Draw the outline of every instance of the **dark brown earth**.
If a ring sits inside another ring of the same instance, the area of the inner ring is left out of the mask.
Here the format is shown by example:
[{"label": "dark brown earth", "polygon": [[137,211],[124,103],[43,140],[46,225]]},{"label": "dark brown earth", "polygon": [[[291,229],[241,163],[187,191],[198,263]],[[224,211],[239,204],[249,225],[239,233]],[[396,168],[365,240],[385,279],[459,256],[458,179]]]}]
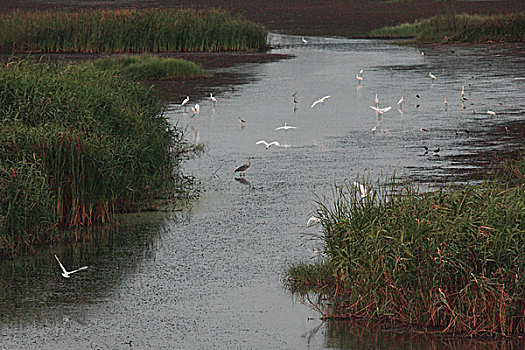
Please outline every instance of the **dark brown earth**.
[{"label": "dark brown earth", "polygon": [[521,11],[525,11],[525,0],[452,1],[416,0],[409,0],[401,2],[372,0],[267,0],[263,1],[249,0],[108,0],[74,0],[70,1],[60,0],[23,0],[19,1],[5,0],[0,0],[0,12],[18,9],[28,10],[92,8],[101,7],[124,8],[132,7],[143,8],[185,7],[207,8],[214,7],[226,8],[235,12],[242,12],[250,19],[263,24],[269,30],[288,34],[341,36],[352,37],[363,37],[371,29],[410,21],[448,10],[473,14],[497,14]]}]

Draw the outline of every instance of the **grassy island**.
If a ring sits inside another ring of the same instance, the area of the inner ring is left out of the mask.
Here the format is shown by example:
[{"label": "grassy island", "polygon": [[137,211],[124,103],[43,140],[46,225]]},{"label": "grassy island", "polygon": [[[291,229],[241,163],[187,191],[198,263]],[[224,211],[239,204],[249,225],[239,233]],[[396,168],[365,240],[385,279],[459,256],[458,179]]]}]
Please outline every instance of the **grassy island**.
[{"label": "grassy island", "polygon": [[509,181],[488,180],[481,184],[442,189],[422,194],[413,186],[396,185],[394,180],[389,186],[366,184],[367,194],[363,199],[357,185],[336,186],[334,203],[320,202],[317,215],[321,220],[323,232],[319,237],[321,256],[314,264],[300,264],[289,269],[287,276],[291,289],[304,296],[326,318],[350,318],[398,322],[419,329],[466,336],[493,335],[512,336],[525,334],[525,186],[524,159],[506,167]]},{"label": "grassy island", "polygon": [[417,43],[476,42],[498,41],[511,42],[523,42],[525,39],[525,12],[518,13],[492,16],[485,16],[461,14],[449,13],[441,14],[430,18],[417,21],[411,24],[407,23],[389,27],[385,27],[374,30],[369,35],[378,38],[411,38],[410,43]]},{"label": "grassy island", "polygon": [[151,89],[141,83],[120,77],[111,70],[103,70],[90,63],[69,63],[44,60],[40,62],[21,60],[0,68],[0,255],[14,255],[37,244],[65,239],[68,231],[57,229],[84,227],[111,221],[114,213],[132,211],[153,207],[156,199],[174,200],[188,182],[179,171],[179,163],[191,149],[185,142],[181,131],[171,126],[162,113],[161,103]]},{"label": "grassy island", "polygon": [[39,11],[31,12],[17,11],[0,15],[0,51],[9,53],[18,52],[34,52],[51,53],[72,52],[79,53],[196,52],[233,51],[254,51],[266,49],[266,32],[262,26],[246,19],[240,15],[232,15],[228,11],[217,9],[198,10],[192,9],[149,9],[145,10],[129,9],[93,9],[95,10],[63,11]]}]

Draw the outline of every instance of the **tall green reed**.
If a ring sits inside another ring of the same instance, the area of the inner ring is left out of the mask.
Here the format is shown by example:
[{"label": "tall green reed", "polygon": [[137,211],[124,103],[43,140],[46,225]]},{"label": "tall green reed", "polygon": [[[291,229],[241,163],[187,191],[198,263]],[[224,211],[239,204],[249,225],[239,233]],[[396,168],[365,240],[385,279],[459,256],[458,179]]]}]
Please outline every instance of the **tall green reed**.
[{"label": "tall green reed", "polygon": [[266,33],[263,27],[238,15],[233,15],[224,10],[218,9],[197,10],[193,9],[119,9],[115,10],[105,9],[93,9],[74,12],[62,11],[29,12],[23,11],[16,11],[0,15],[0,29],[3,34],[0,38],[0,52],[71,52],[94,53],[154,52],[199,52],[260,50],[266,48]]}]

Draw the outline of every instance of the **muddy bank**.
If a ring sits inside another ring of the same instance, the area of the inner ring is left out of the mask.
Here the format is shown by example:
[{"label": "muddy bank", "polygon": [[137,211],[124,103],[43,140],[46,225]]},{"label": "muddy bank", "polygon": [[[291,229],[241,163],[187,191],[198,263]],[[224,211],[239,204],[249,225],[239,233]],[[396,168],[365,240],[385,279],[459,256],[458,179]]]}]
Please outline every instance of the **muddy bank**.
[{"label": "muddy bank", "polygon": [[93,8],[100,7],[125,8],[129,7],[148,8],[171,7],[195,7],[200,8],[219,7],[243,13],[250,19],[263,24],[269,30],[290,34],[344,36],[349,37],[364,37],[370,30],[388,25],[393,25],[414,20],[423,17],[429,17],[447,9],[472,14],[496,14],[525,11],[525,1],[502,0],[488,1],[452,1],[448,2],[424,0],[420,1],[393,2],[368,0],[336,0],[328,2],[312,0],[297,1],[285,0],[252,1],[236,0],[231,1],[221,0],[181,0],[177,1],[161,0],[121,0],[109,1],[97,0],[89,1],[75,0],[71,1],[59,0],[52,1],[34,0],[14,1],[0,0],[0,11],[7,11],[15,9],[30,10]]}]

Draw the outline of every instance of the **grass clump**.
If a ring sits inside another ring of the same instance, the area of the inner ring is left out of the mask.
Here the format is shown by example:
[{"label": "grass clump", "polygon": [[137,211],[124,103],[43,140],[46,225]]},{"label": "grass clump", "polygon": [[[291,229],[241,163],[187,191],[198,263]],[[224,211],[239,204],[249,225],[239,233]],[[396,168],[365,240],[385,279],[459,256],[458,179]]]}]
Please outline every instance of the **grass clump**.
[{"label": "grass clump", "polygon": [[421,193],[412,186],[398,186],[394,181],[390,188],[367,185],[371,192],[363,199],[355,185],[336,187],[334,204],[319,203],[318,215],[321,219],[324,234],[321,238],[326,272],[324,278],[316,276],[320,268],[316,263],[308,273],[304,265],[299,269],[289,269],[287,277],[292,288],[310,286],[303,294],[314,292],[322,295],[314,307],[322,311],[326,318],[363,318],[395,321],[425,329],[437,329],[441,332],[467,336],[488,335],[522,335],[525,331],[525,187],[523,182],[513,187],[487,182],[480,185],[468,185],[460,189],[443,189],[429,193]]},{"label": "grass clump", "polygon": [[0,29],[3,34],[0,39],[0,52],[46,52],[112,53],[147,52],[201,52],[262,50],[266,48],[266,32],[261,25],[252,22],[239,15],[232,15],[227,11],[219,9],[196,10],[192,9],[96,9],[73,12],[65,11],[16,11],[0,15]]},{"label": "grass clump", "polygon": [[94,66],[100,69],[112,71],[122,76],[135,80],[151,80],[174,79],[191,79],[211,76],[211,74],[205,70],[199,65],[190,61],[180,59],[164,58],[153,56],[127,56],[125,57],[107,58],[94,61]]},{"label": "grass clump", "polygon": [[179,162],[189,149],[180,130],[172,127],[162,113],[161,105],[151,89],[127,79],[116,77],[111,72],[98,69],[91,64],[69,64],[61,62],[35,62],[23,60],[0,68],[0,207],[0,255],[11,255],[32,245],[49,241],[51,228],[88,226],[111,221],[115,212],[123,212],[152,207],[157,199],[172,199],[183,192],[181,188],[187,183],[179,171]]},{"label": "grass clump", "polygon": [[430,18],[417,21],[411,24],[406,23],[395,26],[376,29],[371,32],[369,36],[380,38],[413,38],[410,42],[417,43],[454,42],[477,42],[492,41],[523,42],[525,39],[525,12],[492,16],[485,16],[462,14],[456,14],[452,12],[447,12]]}]

